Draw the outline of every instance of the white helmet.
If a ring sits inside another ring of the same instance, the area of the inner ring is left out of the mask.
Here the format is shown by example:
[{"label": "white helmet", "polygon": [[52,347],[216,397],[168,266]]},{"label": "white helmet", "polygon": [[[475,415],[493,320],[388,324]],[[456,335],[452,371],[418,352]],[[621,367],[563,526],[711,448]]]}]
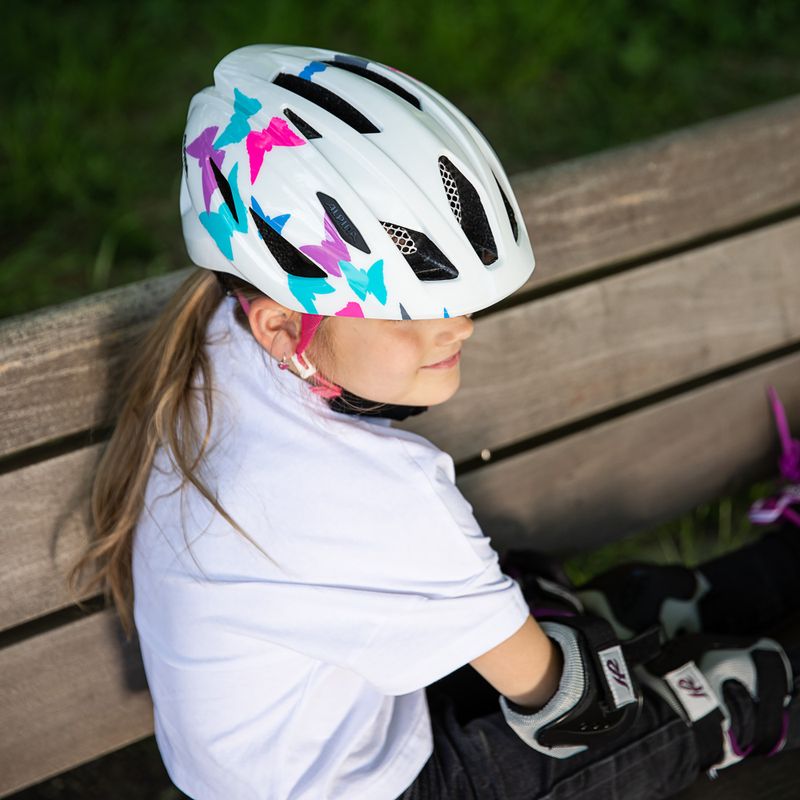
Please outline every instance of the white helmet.
[{"label": "white helmet", "polygon": [[398,319],[426,319],[464,315],[492,305],[523,285],[534,269],[533,251],[516,201],[498,157],[474,124],[440,94],[404,73],[378,63],[324,49],[276,45],[252,45],[224,56],[214,71],[215,85],[199,92],[191,101],[186,125],[180,202],[183,230],[190,258],[199,266],[236,275],[290,309],[313,315]]}]

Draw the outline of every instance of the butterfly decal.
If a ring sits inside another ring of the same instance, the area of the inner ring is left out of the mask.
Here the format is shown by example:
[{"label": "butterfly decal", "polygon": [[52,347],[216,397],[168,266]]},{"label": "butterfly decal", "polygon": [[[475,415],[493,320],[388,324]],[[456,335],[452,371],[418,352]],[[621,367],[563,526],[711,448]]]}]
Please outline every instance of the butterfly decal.
[{"label": "butterfly decal", "polygon": [[324,212],[324,228],[326,236],[319,245],[304,245],[299,247],[300,251],[314,260],[330,274],[337,277],[341,276],[342,272],[338,265],[341,260],[350,261],[350,255],[347,246],[340,236],[328,214]]},{"label": "butterfly decal", "polygon": [[272,117],[267,128],[257,131],[251,131],[246,138],[246,146],[250,162],[250,177],[251,183],[255,182],[261,168],[265,154],[277,146],[289,147],[303,145],[307,142],[295,134],[289,127],[286,121],[278,117]]},{"label": "butterfly decal", "polygon": [[227,126],[213,144],[216,149],[232,143],[240,142],[251,130],[247,119],[261,109],[262,105],[256,98],[249,97],[238,89],[234,87],[234,112]]},{"label": "butterfly decal", "polygon": [[361,300],[365,299],[369,293],[373,294],[381,304],[385,304],[387,296],[383,272],[383,259],[378,259],[372,266],[365,270],[356,267],[348,261],[342,259],[339,264],[350,287]]},{"label": "butterfly decal", "polygon": [[318,61],[310,61],[297,76],[310,81],[314,74],[318,72],[324,71],[328,66]]},{"label": "butterfly decal", "polygon": [[255,197],[251,196],[251,205],[253,210],[262,220],[268,224],[279,234],[281,234],[284,226],[290,217],[289,213],[282,214],[274,217],[270,217],[265,214],[261,208]]},{"label": "butterfly decal", "polygon": [[344,307],[335,313],[336,316],[361,318],[364,318],[363,310],[357,302],[351,301]]},{"label": "butterfly decal", "polygon": [[301,303],[308,313],[317,314],[318,312],[315,305],[316,296],[322,294],[328,294],[335,291],[334,287],[329,284],[326,278],[318,278],[306,277],[288,274],[288,285],[290,290],[297,300]]},{"label": "butterfly decal", "polygon": [[[243,232],[247,231],[247,219],[246,210],[238,190],[238,163],[232,167],[227,179],[228,189],[230,200],[226,199],[220,206],[219,211],[215,212],[202,212],[198,215],[200,221],[216,243],[220,250],[228,259],[232,259],[232,238],[234,231]],[[232,200],[233,208],[229,205]]]},{"label": "butterfly decal", "polygon": [[213,143],[219,126],[212,126],[203,130],[196,139],[191,142],[185,149],[185,153],[197,160],[200,166],[202,175],[202,188],[206,212],[210,210],[210,199],[217,185],[216,179],[211,164],[212,160],[217,168],[221,169],[225,156],[225,151],[216,149]]}]

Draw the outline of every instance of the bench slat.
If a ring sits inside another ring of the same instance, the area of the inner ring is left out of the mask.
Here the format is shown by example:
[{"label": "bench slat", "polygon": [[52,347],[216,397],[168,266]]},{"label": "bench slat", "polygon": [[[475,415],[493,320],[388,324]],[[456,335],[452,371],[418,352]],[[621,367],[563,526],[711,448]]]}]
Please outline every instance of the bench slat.
[{"label": "bench slat", "polygon": [[767,475],[777,475],[778,441],[766,395],[766,385],[775,385],[785,405],[790,425],[800,430],[800,354],[794,354],[581,432],[462,476],[457,483],[474,508],[477,519],[496,547],[520,546],[567,554],[597,546],[673,518],[687,510]]},{"label": "bench slat", "polygon": [[0,607],[0,631],[72,604],[72,598],[67,591],[65,579],[66,571],[88,540],[89,522],[88,486],[104,445],[97,444],[11,472],[0,477],[0,494],[4,499],[4,523],[0,530]]},{"label": "bench slat", "polygon": [[539,287],[563,278],[572,278],[603,265],[638,258],[721,232],[800,204],[800,95],[781,101],[686,128],[642,142],[571,160],[516,176],[513,185],[534,244],[538,265],[526,288]]},{"label": "bench slat", "polygon": [[0,650],[0,706],[3,710],[3,724],[0,729],[0,796],[5,796],[26,786],[131,743],[153,732],[152,708],[137,647],[123,644],[115,621],[110,611],[104,611]]},{"label": "bench slat", "polygon": [[[523,545],[563,552],[594,546],[677,515],[728,490],[735,482],[774,472],[777,440],[763,387],[774,384],[784,400],[791,423],[800,429],[800,354],[794,354],[555,442],[459,476],[458,483],[496,547]],[[60,498],[72,495],[73,482],[90,473],[103,445],[97,445],[29,467],[0,478],[0,494],[12,499],[4,526],[0,530],[0,551],[7,555],[0,563],[0,630],[70,604],[59,568],[74,557],[89,535],[78,513],[65,529],[63,538],[56,535],[60,506],[53,507],[47,493],[55,490]]]},{"label": "bench slat", "polygon": [[[800,276],[795,256],[800,250],[800,219],[792,219],[479,319],[462,364],[462,387],[452,400],[400,425],[426,435],[461,461],[484,448],[496,448],[755,355],[800,340]],[[106,296],[61,319],[60,347],[52,352],[55,319],[32,319],[16,332],[17,340],[6,344],[0,399],[9,412],[0,418],[0,454],[53,437],[57,425],[66,433],[109,424],[108,405],[122,347],[143,325],[147,295],[164,295],[165,285],[146,282]],[[115,318],[123,327],[127,318],[132,322],[113,337],[104,332]],[[117,341],[120,345],[113,360],[107,360]]]}]

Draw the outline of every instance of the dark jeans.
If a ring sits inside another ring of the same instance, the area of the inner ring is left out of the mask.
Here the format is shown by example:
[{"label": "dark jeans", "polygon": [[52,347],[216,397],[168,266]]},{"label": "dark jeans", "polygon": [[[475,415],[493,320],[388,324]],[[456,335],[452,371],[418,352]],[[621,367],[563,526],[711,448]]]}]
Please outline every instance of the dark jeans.
[{"label": "dark jeans", "polygon": [[[499,709],[496,692],[468,665],[428,688],[435,751],[414,782],[397,800],[655,800],[669,797],[696,781],[701,769],[693,733],[662,699],[646,690],[642,712],[636,724],[617,740],[567,759],[555,759],[539,753],[523,743],[507,725]],[[800,558],[789,572],[780,537],[770,537],[727,558],[708,563],[709,571],[731,583],[718,591],[718,600],[726,592],[741,594],[744,586],[750,614],[745,627],[759,626],[769,636],[769,626],[783,613],[791,613],[800,603],[797,574],[800,569]],[[800,747],[800,698],[796,697],[790,709],[789,734],[785,749]],[[800,676],[800,645],[783,642],[794,668],[794,676]],[[714,618],[718,633],[738,632],[720,616]],[[772,558],[784,559],[784,564],[773,567]],[[794,531],[793,548],[800,539],[800,531]],[[786,584],[775,576],[785,571]],[[795,678],[796,694],[800,687],[800,677]],[[776,596],[785,601],[776,607]]]},{"label": "dark jeans", "polygon": [[[539,753],[522,742],[505,722],[497,704],[497,694],[468,666],[428,689],[434,740],[434,752],[414,782],[397,800],[656,800],[669,797],[695,781],[700,772],[693,733],[660,698],[646,690],[642,712],[636,724],[614,743],[564,759],[555,759]],[[795,699],[790,710],[789,736],[785,749],[800,747],[800,699]],[[800,648],[789,653],[797,675],[800,671]],[[473,693],[464,696],[464,690],[474,683]],[[462,706],[466,696],[471,707],[467,712]],[[796,688],[800,691],[800,680],[796,679]]]}]

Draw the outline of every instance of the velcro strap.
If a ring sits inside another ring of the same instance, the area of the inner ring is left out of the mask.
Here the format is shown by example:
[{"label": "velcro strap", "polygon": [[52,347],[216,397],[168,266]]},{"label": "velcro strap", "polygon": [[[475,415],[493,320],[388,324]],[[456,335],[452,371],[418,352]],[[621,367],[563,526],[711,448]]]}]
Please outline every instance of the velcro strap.
[{"label": "velcro strap", "polygon": [[758,697],[753,744],[753,753],[767,753],[777,744],[782,735],[783,725],[783,702],[787,693],[785,665],[777,652],[757,649],[752,652],[751,656],[756,668]]}]

